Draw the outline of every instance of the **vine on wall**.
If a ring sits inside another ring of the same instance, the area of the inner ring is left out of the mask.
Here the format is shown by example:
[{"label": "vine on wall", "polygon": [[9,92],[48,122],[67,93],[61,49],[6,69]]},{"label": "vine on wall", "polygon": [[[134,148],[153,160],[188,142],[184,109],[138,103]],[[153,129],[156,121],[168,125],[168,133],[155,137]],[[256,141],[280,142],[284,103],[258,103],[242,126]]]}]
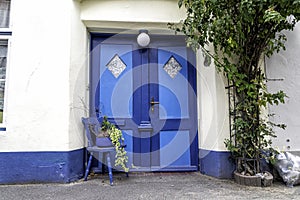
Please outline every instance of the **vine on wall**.
[{"label": "vine on wall", "polygon": [[[277,105],[285,101],[286,95],[282,90],[275,93],[268,92],[265,84],[266,77],[259,63],[264,56],[270,57],[274,52],[278,52],[285,49],[284,43],[287,39],[282,30],[293,30],[300,17],[300,0],[201,0],[197,1],[187,0],[179,0],[178,5],[186,8],[187,18],[179,24],[170,24],[171,28],[184,33],[187,37],[187,44],[195,49],[201,49],[203,53],[213,59],[217,68],[227,76],[229,83],[229,87],[233,87],[235,99],[234,105],[231,111],[234,115],[231,138],[225,139],[225,145],[232,153],[235,158],[238,158],[237,167],[238,171],[251,175],[260,172],[259,161],[264,155],[264,150],[272,150],[271,145],[271,139],[276,136],[273,130],[274,126],[282,128],[286,128],[284,124],[275,124],[268,120],[268,118],[262,117],[262,109],[270,104]],[[210,52],[205,46],[212,44],[214,48],[214,52]]]}]

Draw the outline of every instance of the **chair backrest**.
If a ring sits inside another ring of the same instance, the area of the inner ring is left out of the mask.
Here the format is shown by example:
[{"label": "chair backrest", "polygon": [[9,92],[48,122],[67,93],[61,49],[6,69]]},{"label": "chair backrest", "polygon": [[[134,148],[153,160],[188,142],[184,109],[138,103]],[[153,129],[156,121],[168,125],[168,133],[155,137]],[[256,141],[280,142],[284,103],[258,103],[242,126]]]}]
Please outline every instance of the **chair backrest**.
[{"label": "chair backrest", "polygon": [[92,117],[86,118],[82,117],[82,121],[84,125],[85,131],[88,141],[88,146],[90,147],[95,146],[95,141],[96,135],[101,128],[101,125],[96,117]]}]

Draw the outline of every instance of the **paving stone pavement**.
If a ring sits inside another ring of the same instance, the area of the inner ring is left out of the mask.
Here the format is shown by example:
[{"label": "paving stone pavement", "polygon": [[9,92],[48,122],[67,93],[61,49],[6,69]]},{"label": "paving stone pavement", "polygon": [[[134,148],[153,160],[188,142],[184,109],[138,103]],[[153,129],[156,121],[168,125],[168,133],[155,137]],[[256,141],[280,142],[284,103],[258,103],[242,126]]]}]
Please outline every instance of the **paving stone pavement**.
[{"label": "paving stone pavement", "polygon": [[0,185],[0,200],[82,200],[86,199],[93,200],[134,200],[188,200],[201,199],[206,200],[211,199],[216,200],[220,199],[224,200],[228,199],[232,200],[237,199],[259,199],[268,200],[300,199],[300,186],[295,186],[292,188],[287,187],[283,182],[276,182],[270,187],[256,187],[242,186],[235,183],[231,180],[218,179],[203,175],[198,172],[182,173],[130,173],[128,178],[123,174],[114,174],[114,186],[109,186],[109,180],[107,175],[98,175],[90,176],[87,182],[81,180],[67,184],[33,184],[11,185]]}]

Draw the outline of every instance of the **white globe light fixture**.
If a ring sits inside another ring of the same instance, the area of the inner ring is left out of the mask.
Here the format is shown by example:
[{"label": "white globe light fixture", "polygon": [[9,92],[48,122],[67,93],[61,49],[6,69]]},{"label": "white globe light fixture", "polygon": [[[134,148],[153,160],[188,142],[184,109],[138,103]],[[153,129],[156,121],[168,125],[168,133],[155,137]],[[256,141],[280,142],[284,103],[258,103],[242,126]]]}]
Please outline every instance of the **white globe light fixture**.
[{"label": "white globe light fixture", "polygon": [[137,37],[137,41],[138,45],[142,47],[146,47],[148,46],[150,42],[150,38],[148,34],[146,33],[148,32],[143,31],[145,32],[141,32]]}]

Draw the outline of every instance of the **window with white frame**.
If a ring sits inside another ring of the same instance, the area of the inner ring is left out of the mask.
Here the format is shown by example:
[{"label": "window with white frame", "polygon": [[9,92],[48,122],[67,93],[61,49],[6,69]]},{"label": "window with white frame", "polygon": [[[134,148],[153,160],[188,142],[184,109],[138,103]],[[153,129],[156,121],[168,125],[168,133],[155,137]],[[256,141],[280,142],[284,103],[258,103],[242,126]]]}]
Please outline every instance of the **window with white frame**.
[{"label": "window with white frame", "polygon": [[11,0],[0,0],[0,28],[9,28],[10,16],[10,4]]},{"label": "window with white frame", "polygon": [[4,39],[0,39],[0,123],[3,123],[3,116],[5,91],[6,74],[7,60],[8,44],[8,40]]},{"label": "window with white frame", "polygon": [[2,130],[1,126],[3,126],[4,118],[4,114],[5,94],[6,74],[7,65],[8,45],[8,41],[11,35],[10,29],[10,12],[11,0],[0,0],[0,130]]}]

